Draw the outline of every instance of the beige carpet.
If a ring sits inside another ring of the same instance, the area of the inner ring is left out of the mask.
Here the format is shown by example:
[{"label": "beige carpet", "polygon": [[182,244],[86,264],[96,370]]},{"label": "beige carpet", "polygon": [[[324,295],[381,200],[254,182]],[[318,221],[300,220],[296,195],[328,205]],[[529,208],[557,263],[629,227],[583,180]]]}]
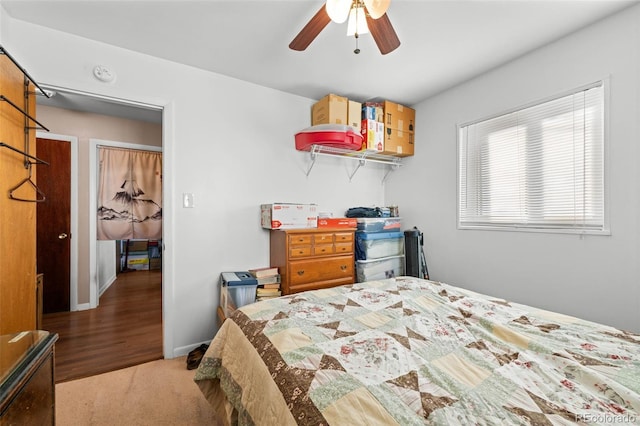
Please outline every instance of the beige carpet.
[{"label": "beige carpet", "polygon": [[193,380],[195,370],[186,370],[186,356],[169,360],[159,360],[112,372],[67,382],[56,384],[56,422],[57,426],[98,425],[215,425],[220,424],[206,400]]}]

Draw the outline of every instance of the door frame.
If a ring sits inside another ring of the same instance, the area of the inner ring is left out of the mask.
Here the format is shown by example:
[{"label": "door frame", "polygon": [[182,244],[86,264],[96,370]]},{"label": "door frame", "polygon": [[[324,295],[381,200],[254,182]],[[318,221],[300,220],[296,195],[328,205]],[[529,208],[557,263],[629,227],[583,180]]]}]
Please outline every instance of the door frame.
[{"label": "door frame", "polygon": [[[163,152],[163,147],[108,140],[93,138],[89,138],[90,151],[89,166],[89,212],[97,212],[97,193],[99,165],[98,164],[98,150],[99,146],[104,146],[155,152]],[[91,308],[96,308],[99,303],[100,292],[98,279],[97,260],[97,215],[93,213],[89,215],[89,233],[90,237],[89,246],[90,276],[90,302]],[[165,220],[163,216],[163,238],[164,236],[164,224]]]},{"label": "door frame", "polygon": [[[174,174],[172,168],[167,165],[171,160],[171,151],[165,151],[165,147],[173,145],[175,106],[175,101],[146,96],[131,100],[84,91],[41,82],[40,86],[46,89],[59,92],[67,92],[128,105],[157,109],[162,111],[163,192],[163,218],[172,218],[174,209],[172,202],[175,195],[173,188]],[[162,317],[163,351],[164,357],[169,359],[184,355],[186,352],[181,348],[174,348],[175,309],[174,304],[174,285],[175,279],[174,264],[174,253],[172,247],[174,239],[174,231],[172,221],[163,220],[162,248],[163,252],[162,273]],[[91,247],[90,240],[89,267],[95,275],[95,253],[96,247]],[[97,278],[93,274],[91,278],[97,285]],[[95,155],[95,150],[90,150],[90,157]],[[90,305],[84,304],[83,309],[90,309]],[[78,284],[76,281],[75,292],[77,299],[77,288]]]},{"label": "door frame", "polygon": [[70,143],[71,153],[71,157],[70,170],[71,174],[70,203],[70,229],[71,233],[70,252],[70,311],[74,311],[88,309],[88,306],[78,305],[78,201],[78,138],[74,136],[49,133],[41,131],[36,131],[36,138],[48,139]]}]

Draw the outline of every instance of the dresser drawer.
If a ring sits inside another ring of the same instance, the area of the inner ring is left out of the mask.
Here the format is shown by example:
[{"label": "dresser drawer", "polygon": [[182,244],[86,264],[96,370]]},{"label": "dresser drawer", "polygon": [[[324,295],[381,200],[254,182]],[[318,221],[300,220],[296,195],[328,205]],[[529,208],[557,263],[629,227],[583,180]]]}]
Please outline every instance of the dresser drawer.
[{"label": "dresser drawer", "polygon": [[334,240],[336,243],[347,242],[353,242],[354,238],[353,237],[354,234],[351,232],[338,232],[334,233]]},{"label": "dresser drawer", "polygon": [[313,236],[314,244],[318,245],[323,244],[332,244],[334,240],[334,234],[332,233],[319,233],[314,235]]},{"label": "dresser drawer", "polygon": [[290,274],[289,281],[291,286],[312,282],[344,278],[353,278],[354,270],[354,259],[351,254],[346,256],[337,256],[330,258],[320,258],[296,261],[292,261],[289,268]]},{"label": "dresser drawer", "polygon": [[315,244],[312,251],[315,256],[332,254],[335,252],[334,245],[331,243],[327,244]]},{"label": "dresser drawer", "polygon": [[312,251],[312,247],[310,246],[293,246],[295,247],[290,247],[289,252],[289,258],[307,257],[311,255]]},{"label": "dresser drawer", "polygon": [[312,239],[312,235],[308,234],[293,234],[288,236],[289,240],[289,245],[311,245]]},{"label": "dresser drawer", "polygon": [[342,254],[353,253],[353,243],[351,242],[349,243],[337,243],[334,245],[336,254]]}]

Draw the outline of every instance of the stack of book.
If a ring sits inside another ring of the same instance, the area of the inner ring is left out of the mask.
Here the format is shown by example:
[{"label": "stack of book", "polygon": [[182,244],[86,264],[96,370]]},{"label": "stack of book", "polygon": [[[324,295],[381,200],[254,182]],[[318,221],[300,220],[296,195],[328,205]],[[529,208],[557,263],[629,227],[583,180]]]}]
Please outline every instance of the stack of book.
[{"label": "stack of book", "polygon": [[281,278],[277,267],[265,267],[261,268],[249,269],[250,274],[254,276],[257,280],[256,301],[258,301],[281,296],[280,286]]}]

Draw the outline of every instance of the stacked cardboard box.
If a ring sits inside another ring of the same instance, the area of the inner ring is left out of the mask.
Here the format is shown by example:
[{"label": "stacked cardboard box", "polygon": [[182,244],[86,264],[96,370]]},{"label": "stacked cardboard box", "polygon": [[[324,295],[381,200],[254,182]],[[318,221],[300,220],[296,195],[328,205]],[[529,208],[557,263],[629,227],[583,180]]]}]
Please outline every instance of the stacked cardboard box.
[{"label": "stacked cardboard box", "polygon": [[125,269],[132,270],[149,270],[148,240],[135,239],[137,240],[123,240],[122,254],[127,253]]},{"label": "stacked cardboard box", "polygon": [[[389,155],[404,157],[414,155],[415,110],[397,103],[389,101],[378,101],[374,102],[365,102],[362,109],[362,134],[366,141],[363,145],[366,145],[365,149]],[[381,127],[382,137],[379,133]]]},{"label": "stacked cardboard box", "polygon": [[312,125],[327,124],[345,124],[351,126],[363,136],[363,145],[361,149],[388,155],[403,157],[414,155],[415,119],[415,110],[401,104],[386,100],[378,100],[361,103],[336,94],[328,94],[312,106]]},{"label": "stacked cardboard box", "polygon": [[384,101],[383,106],[384,115],[385,133],[384,149],[383,153],[402,157],[414,155],[415,116],[415,110],[397,103],[388,101]]},{"label": "stacked cardboard box", "polygon": [[333,94],[328,94],[317,102],[312,107],[312,126],[323,124],[343,124],[351,126],[359,132],[360,128],[361,103],[351,100],[346,97]]},{"label": "stacked cardboard box", "polygon": [[120,257],[120,270],[157,270],[161,269],[162,255],[161,240],[131,239],[133,240],[118,240],[118,250]]},{"label": "stacked cardboard box", "polygon": [[158,270],[162,268],[162,253],[161,240],[149,240],[148,244],[149,258],[149,270]]}]

